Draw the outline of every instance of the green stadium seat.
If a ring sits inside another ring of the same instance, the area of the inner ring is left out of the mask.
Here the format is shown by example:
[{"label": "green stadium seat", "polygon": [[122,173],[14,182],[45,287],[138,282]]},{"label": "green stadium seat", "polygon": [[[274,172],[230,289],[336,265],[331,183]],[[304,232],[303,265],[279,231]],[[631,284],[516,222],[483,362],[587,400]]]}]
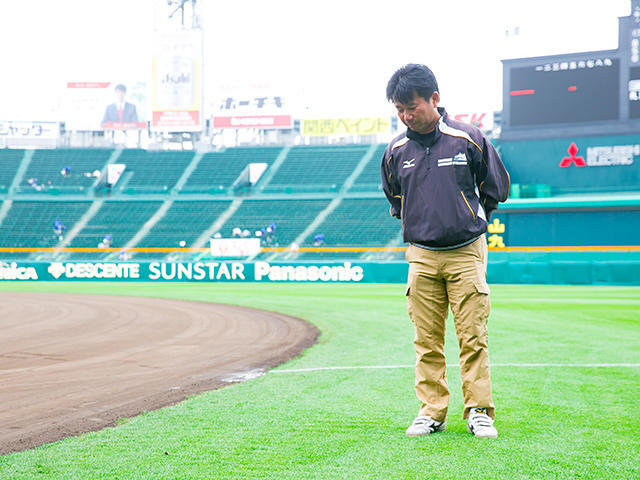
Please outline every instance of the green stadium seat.
[{"label": "green stadium seat", "polygon": [[368,150],[368,146],[359,145],[355,146],[305,146],[293,147],[289,152],[285,160],[269,182],[264,188],[264,192],[281,193],[330,192],[337,192]]},{"label": "green stadium seat", "polygon": [[24,150],[14,149],[0,149],[0,191],[7,192],[12,183],[21,161],[24,155]]},{"label": "green stadium seat", "polygon": [[[102,170],[113,151],[105,149],[55,149],[51,150],[36,150],[21,182],[18,192],[25,193],[34,193],[38,191],[29,185],[28,180],[35,177],[38,184],[46,186],[39,193],[57,194],[64,193],[82,193],[91,187],[96,180],[93,176],[87,176],[97,170]],[[62,176],[61,171],[65,167],[70,167],[70,174]]]},{"label": "green stadium seat", "polygon": [[211,152],[204,155],[182,189],[180,193],[204,193],[213,195],[226,193],[243,170],[250,163],[266,163],[271,165],[282,151],[281,147],[240,147],[236,148],[229,148],[219,152]]}]

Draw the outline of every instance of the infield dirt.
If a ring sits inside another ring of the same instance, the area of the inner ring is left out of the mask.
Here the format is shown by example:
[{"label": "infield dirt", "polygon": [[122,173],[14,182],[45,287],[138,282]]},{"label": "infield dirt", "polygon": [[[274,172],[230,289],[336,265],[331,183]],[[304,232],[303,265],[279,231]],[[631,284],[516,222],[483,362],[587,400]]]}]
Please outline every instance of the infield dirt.
[{"label": "infield dirt", "polygon": [[319,330],[302,320],[281,314],[242,307],[164,299],[49,293],[0,293],[0,398],[0,454],[23,450],[71,436],[113,425],[116,420],[176,403],[191,395],[221,387],[255,374],[259,374],[296,356],[317,341]]}]

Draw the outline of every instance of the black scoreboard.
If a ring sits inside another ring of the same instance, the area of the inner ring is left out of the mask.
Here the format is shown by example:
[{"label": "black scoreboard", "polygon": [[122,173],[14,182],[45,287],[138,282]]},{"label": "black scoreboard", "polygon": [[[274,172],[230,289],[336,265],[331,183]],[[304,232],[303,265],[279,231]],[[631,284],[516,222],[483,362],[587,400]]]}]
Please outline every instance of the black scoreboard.
[{"label": "black scoreboard", "polygon": [[640,0],[631,0],[631,15],[619,18],[619,44],[618,49],[538,57],[503,60],[503,88],[502,137],[512,139],[559,137],[565,135],[623,134],[640,131]]},{"label": "black scoreboard", "polygon": [[510,83],[508,92],[510,113],[510,126],[516,127],[565,123],[572,123],[617,120],[619,116],[619,91],[620,61],[615,58],[606,57],[581,60],[562,61],[523,67],[510,68]]}]

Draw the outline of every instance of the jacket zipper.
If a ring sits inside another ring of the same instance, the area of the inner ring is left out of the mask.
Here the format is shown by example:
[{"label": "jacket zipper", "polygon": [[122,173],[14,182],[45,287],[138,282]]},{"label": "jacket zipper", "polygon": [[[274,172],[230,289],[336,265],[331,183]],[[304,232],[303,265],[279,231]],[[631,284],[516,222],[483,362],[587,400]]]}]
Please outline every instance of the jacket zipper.
[{"label": "jacket zipper", "polygon": [[460,191],[460,193],[465,203],[469,209],[472,214],[474,224],[476,220],[476,216],[462,191]]},{"label": "jacket zipper", "polygon": [[402,194],[401,197],[401,227],[403,235],[404,235],[405,222],[404,207],[404,194]]}]

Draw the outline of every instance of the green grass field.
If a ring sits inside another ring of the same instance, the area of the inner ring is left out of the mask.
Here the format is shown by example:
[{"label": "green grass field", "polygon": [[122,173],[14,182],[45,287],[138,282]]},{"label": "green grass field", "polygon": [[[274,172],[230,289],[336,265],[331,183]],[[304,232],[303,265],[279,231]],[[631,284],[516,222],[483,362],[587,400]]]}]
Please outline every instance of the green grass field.
[{"label": "green grass field", "polygon": [[[457,367],[449,367],[451,398],[447,431],[422,438],[407,438],[403,433],[417,412],[418,404],[413,391],[413,370],[404,366],[414,363],[411,324],[405,311],[404,285],[145,284],[89,283],[32,284],[2,283],[3,291],[52,291],[161,297],[248,305],[298,316],[316,325],[322,332],[319,344],[275,371],[318,367],[396,365],[400,368],[269,373],[262,377],[196,396],[170,407],[120,421],[117,426],[0,458],[0,479],[255,479],[488,479],[640,479],[640,366],[588,367],[576,364],[640,364],[640,288],[494,285],[489,334],[498,440],[479,440],[467,433],[461,416],[462,398]],[[450,318],[447,335],[448,363],[457,363],[457,346]],[[574,364],[570,366],[512,366],[513,364]]]}]

